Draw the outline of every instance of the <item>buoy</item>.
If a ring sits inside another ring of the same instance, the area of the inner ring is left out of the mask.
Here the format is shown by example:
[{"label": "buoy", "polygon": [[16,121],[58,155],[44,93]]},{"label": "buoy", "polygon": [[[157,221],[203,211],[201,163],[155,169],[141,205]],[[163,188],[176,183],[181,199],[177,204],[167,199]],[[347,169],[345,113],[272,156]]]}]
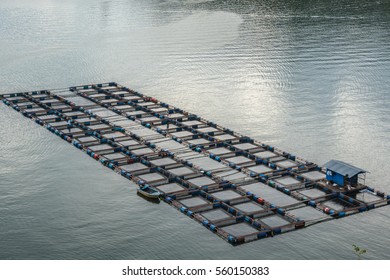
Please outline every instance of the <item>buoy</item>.
[{"label": "buoy", "polygon": [[228,241],[233,244],[236,243],[236,238],[231,235],[228,235]]},{"label": "buoy", "polygon": [[280,234],[281,234],[282,231],[281,228],[276,228],[278,229],[274,229],[273,232],[275,235]]},{"label": "buoy", "polygon": [[262,198],[257,198],[257,200],[255,200],[259,203],[263,205],[265,202],[266,201]]},{"label": "buoy", "polygon": [[314,200],[310,200],[308,203],[309,206],[316,207],[316,202]]},{"label": "buoy", "polygon": [[363,212],[367,210],[367,208],[363,206],[364,207],[360,207],[359,210],[358,208],[359,212]]},{"label": "buoy", "polygon": [[277,213],[283,216],[285,215],[285,210],[282,208],[278,208],[277,211]]}]

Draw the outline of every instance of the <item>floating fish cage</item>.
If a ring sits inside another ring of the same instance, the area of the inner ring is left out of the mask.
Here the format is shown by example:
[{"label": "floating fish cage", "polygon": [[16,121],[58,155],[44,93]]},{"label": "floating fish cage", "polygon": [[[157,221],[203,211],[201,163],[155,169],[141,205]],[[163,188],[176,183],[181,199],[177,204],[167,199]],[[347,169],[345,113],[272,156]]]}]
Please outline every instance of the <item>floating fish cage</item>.
[{"label": "floating fish cage", "polygon": [[236,132],[181,109],[112,82],[99,84],[77,86],[64,89],[24,92],[0,95],[3,102],[87,154],[93,159],[139,185],[150,185],[159,190],[164,201],[176,208],[185,215],[197,221],[207,229],[235,245],[306,227],[321,222],[346,216],[390,204],[390,196],[361,184],[351,189],[338,187],[326,180],[326,170],[311,162]]}]

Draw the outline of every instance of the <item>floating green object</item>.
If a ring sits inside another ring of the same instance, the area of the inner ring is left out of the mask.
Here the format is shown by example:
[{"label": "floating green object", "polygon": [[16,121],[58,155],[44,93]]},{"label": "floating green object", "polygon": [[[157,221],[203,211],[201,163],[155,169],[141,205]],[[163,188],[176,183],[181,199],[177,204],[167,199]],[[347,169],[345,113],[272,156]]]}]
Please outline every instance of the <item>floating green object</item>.
[{"label": "floating green object", "polygon": [[360,260],[364,254],[368,252],[367,251],[366,249],[363,249],[359,247],[354,244],[353,245],[354,249],[354,253]]}]

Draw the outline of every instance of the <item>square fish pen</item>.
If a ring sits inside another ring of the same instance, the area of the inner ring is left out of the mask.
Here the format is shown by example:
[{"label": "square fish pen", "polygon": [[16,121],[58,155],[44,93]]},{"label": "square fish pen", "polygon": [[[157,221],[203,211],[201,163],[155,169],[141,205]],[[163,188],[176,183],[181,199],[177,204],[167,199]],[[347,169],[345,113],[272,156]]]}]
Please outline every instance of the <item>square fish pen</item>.
[{"label": "square fish pen", "polygon": [[249,195],[256,195],[258,201],[263,204],[268,205],[269,208],[286,207],[290,206],[294,207],[302,203],[300,201],[286,194],[267,185],[259,182],[249,184],[238,186],[238,188],[244,192]]},{"label": "square fish pen", "polygon": [[177,183],[173,182],[174,183],[171,183],[160,185],[156,187],[159,191],[166,195],[174,195],[184,193],[186,193],[187,195],[188,189]]},{"label": "square fish pen", "polygon": [[236,223],[236,217],[230,213],[221,208],[217,208],[217,209],[210,210],[197,213],[198,219],[205,221],[219,227],[230,225]]},{"label": "square fish pen", "polygon": [[325,180],[326,178],[326,177],[325,173],[318,171],[311,171],[307,172],[301,173],[298,175],[310,181],[316,181],[314,182]]},{"label": "square fish pen", "polygon": [[199,173],[196,171],[188,167],[184,166],[180,167],[174,167],[176,168],[166,169],[168,170],[166,171],[170,173],[172,177],[177,177],[182,178],[187,180],[193,178],[202,176],[201,173]]},{"label": "square fish pen", "polygon": [[210,157],[216,159],[218,162],[220,159],[229,158],[235,156],[235,152],[232,151],[227,148],[223,147],[219,147],[217,148],[213,148],[208,150]]},{"label": "square fish pen", "polygon": [[139,162],[135,162],[136,163],[125,164],[123,165],[119,165],[119,168],[124,171],[136,176],[136,175],[140,175],[150,173],[150,167],[144,164]]},{"label": "square fish pen", "polygon": [[278,188],[279,187],[290,190],[290,191],[293,190],[301,189],[305,187],[305,183],[297,179],[292,176],[283,176],[283,177],[272,179],[272,180]]}]

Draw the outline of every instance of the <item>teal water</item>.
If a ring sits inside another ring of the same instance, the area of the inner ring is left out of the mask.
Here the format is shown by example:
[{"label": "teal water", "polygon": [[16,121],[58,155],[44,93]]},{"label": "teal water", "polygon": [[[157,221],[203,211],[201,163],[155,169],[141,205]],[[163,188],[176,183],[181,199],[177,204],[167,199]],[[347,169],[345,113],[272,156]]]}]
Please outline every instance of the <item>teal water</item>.
[{"label": "teal water", "polygon": [[[320,164],[330,159],[344,160],[369,171],[367,182],[379,190],[390,192],[389,164],[390,142],[390,1],[351,0],[347,1],[270,1],[245,1],[71,0],[1,0],[0,5],[0,89],[2,93],[36,89],[57,88],[96,82],[114,81],[197,114],[240,132]],[[165,203],[153,204],[138,197],[129,182],[1,103],[0,112],[0,259],[354,259],[352,244],[367,248],[367,259],[390,259],[390,208],[386,207],[343,219],[319,224],[305,229],[236,247],[232,246]]]}]

